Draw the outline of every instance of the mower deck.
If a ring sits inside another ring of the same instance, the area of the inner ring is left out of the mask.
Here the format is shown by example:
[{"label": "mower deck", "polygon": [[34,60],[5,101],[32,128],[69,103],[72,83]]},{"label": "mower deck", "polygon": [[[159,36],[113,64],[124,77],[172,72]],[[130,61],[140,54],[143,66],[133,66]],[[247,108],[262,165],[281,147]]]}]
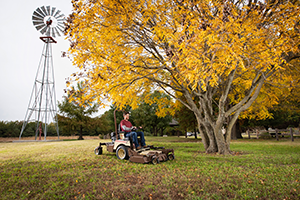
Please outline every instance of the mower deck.
[{"label": "mower deck", "polygon": [[129,138],[124,140],[117,140],[112,142],[106,143],[100,143],[98,147],[95,148],[95,154],[100,156],[103,152],[103,146],[105,145],[108,152],[115,152],[118,158],[121,159],[129,159],[129,161],[133,162],[146,164],[148,163],[157,164],[164,161],[172,160],[175,158],[174,155],[174,150],[172,149],[166,149],[163,147],[155,147],[152,145],[150,145],[145,148],[144,148],[137,150],[133,149],[131,145],[130,146],[130,142]]}]

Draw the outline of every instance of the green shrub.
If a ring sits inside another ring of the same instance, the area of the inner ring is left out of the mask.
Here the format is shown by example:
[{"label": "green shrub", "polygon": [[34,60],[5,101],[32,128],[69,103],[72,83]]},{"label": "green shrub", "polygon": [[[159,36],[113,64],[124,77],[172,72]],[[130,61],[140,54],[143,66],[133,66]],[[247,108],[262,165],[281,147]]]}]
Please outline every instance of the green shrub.
[{"label": "green shrub", "polygon": [[154,136],[149,132],[144,132],[144,136]]},{"label": "green shrub", "polygon": [[262,139],[271,139],[272,138],[269,133],[270,132],[264,132],[260,133],[260,134],[259,138]]}]

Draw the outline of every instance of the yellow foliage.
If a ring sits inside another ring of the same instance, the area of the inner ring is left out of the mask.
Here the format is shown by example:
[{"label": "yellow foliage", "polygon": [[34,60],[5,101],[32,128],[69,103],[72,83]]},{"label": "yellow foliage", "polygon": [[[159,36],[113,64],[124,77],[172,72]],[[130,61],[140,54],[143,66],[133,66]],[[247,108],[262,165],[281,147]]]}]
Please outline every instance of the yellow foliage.
[{"label": "yellow foliage", "polygon": [[[95,99],[104,106],[103,99],[107,102],[112,102],[120,108],[130,105],[135,109],[142,100],[148,103],[158,103],[159,107],[158,115],[163,115],[167,112],[174,113],[166,104],[172,104],[172,109],[178,107],[178,103],[169,100],[151,99],[149,95],[141,96],[158,89],[176,98],[177,94],[183,94],[188,93],[192,96],[203,94],[211,88],[215,88],[221,94],[227,82],[228,76],[235,70],[235,74],[228,97],[232,106],[239,103],[251,87],[256,76],[263,76],[275,71],[274,75],[275,79],[268,77],[266,81],[270,80],[275,85],[288,83],[291,77],[286,70],[285,55],[290,52],[299,52],[299,25],[295,24],[300,21],[299,12],[299,6],[288,2],[275,6],[265,4],[247,5],[240,4],[238,6],[226,1],[213,0],[181,1],[163,0],[159,1],[139,0],[101,0],[97,1],[73,0],[73,13],[68,21],[67,35],[72,43],[69,53],[75,66],[79,67],[83,74],[80,78],[86,79],[86,85],[89,89],[89,94],[85,98]],[[256,100],[261,109],[251,108],[242,114],[242,117],[247,117],[259,109],[259,118],[271,117],[267,108],[279,103],[277,96],[281,94],[282,90],[272,88],[267,85],[261,89],[262,95]],[[268,8],[269,12],[262,14]],[[216,97],[217,101],[221,97]]]}]

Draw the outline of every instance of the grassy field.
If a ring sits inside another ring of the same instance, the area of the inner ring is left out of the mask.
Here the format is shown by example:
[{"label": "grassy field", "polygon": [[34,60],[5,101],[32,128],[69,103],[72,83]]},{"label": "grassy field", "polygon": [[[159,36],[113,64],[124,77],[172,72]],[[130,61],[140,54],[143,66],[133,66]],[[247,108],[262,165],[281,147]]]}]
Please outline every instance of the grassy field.
[{"label": "grassy field", "polygon": [[0,199],[129,199],[283,199],[300,199],[300,140],[298,139],[293,142],[283,139],[278,142],[274,140],[242,140],[232,141],[231,150],[235,152],[234,156],[210,155],[205,154],[202,143],[198,140],[173,137],[146,137],[147,143],[175,149],[175,160],[161,163],[157,165],[132,163],[125,160],[118,160],[114,154],[104,151],[104,155],[96,156],[93,151],[101,140],[46,142],[0,143],[0,170],[1,176]]}]

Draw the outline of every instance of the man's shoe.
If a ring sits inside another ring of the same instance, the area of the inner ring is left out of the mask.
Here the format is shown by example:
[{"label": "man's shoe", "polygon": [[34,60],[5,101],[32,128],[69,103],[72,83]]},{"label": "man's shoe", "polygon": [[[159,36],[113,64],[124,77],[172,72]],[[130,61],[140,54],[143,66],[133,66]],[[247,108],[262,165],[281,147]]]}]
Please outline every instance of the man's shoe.
[{"label": "man's shoe", "polygon": [[135,149],[138,150],[142,148],[140,146]]},{"label": "man's shoe", "polygon": [[149,146],[146,145],[144,146],[143,147],[143,148],[147,148]]}]

